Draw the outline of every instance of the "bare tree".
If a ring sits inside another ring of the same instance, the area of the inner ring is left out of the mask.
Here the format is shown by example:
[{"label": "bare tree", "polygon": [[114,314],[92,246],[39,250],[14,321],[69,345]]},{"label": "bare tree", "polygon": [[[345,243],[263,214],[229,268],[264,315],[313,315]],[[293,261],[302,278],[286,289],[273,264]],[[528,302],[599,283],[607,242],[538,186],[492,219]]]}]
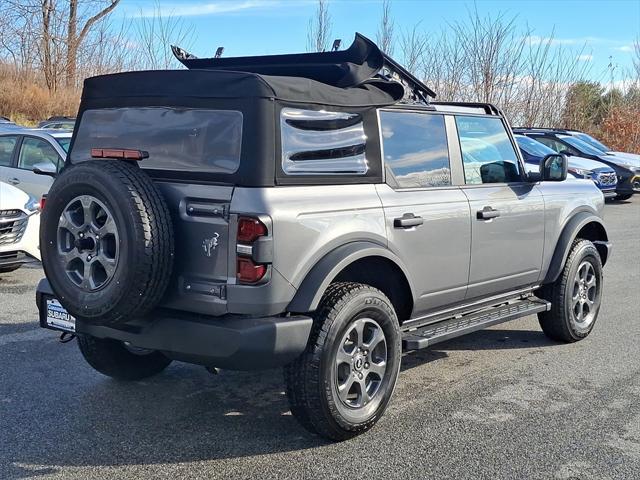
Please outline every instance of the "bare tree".
[{"label": "bare tree", "polygon": [[318,0],[317,7],[315,14],[309,19],[309,23],[307,35],[307,51],[314,52],[321,52],[329,49],[329,43],[331,40],[332,22],[329,10],[328,0]]},{"label": "bare tree", "polygon": [[169,68],[177,63],[169,47],[171,45],[178,45],[188,49],[193,41],[193,27],[184,22],[182,18],[164,14],[159,0],[156,0],[151,16],[139,17],[136,32],[136,49],[139,54],[137,68],[154,69],[165,69]]},{"label": "bare tree", "polygon": [[90,34],[116,7],[120,0],[3,0],[0,4],[0,15],[11,20],[1,34],[2,45],[14,59],[16,63],[22,62],[23,70],[39,70],[49,91],[57,91],[62,78],[68,87],[77,87],[77,59]]},{"label": "bare tree", "polygon": [[419,30],[419,23],[412,27],[412,29],[405,32],[404,31],[401,37],[401,46],[403,62],[406,69],[412,73],[417,74],[423,60],[428,44],[428,37]]},{"label": "bare tree", "polygon": [[378,45],[383,51],[389,55],[392,55],[394,50],[394,33],[395,23],[391,14],[391,0],[383,0],[382,7],[382,15],[376,36],[376,40]]},{"label": "bare tree", "polygon": [[[69,11],[67,21],[66,56],[66,84],[68,87],[75,86],[76,82],[77,58],[79,48],[86,39],[87,35],[94,25],[114,10],[121,0],[108,0],[106,4],[101,6],[102,2],[85,2],[88,4],[98,4],[97,12],[94,6],[87,5],[87,13],[79,18],[78,13],[78,8],[79,0],[69,0]],[[42,0],[43,5],[49,4],[49,9],[54,9],[56,4],[55,0]],[[80,33],[77,33],[81,24]]]}]

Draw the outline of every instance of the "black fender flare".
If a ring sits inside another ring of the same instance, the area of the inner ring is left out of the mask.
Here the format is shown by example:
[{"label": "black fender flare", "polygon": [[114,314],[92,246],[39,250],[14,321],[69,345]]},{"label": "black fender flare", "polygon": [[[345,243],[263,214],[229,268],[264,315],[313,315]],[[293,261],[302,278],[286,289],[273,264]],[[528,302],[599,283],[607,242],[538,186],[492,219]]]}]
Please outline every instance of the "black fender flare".
[{"label": "black fender flare", "polygon": [[316,310],[323,294],[326,289],[336,276],[346,267],[355,261],[367,257],[383,257],[393,262],[403,273],[410,287],[413,298],[415,298],[414,289],[407,271],[399,258],[388,249],[378,244],[367,241],[357,241],[340,246],[328,253],[317,262],[307,274],[287,308],[288,312],[310,312]]},{"label": "black fender flare", "polygon": [[581,211],[572,216],[570,220],[565,225],[559,237],[546,275],[543,281],[544,284],[554,282],[562,272],[573,242],[582,228],[591,223],[599,225],[604,233],[604,238],[599,238],[593,241],[601,255],[603,265],[605,264],[611,249],[606,230],[601,218],[591,212]]}]

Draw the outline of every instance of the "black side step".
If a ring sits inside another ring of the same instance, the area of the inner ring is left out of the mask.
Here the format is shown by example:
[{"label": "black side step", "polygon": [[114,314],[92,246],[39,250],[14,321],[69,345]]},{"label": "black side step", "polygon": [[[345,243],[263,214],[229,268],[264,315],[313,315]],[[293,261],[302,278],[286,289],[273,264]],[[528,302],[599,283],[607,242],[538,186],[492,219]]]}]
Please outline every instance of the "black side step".
[{"label": "black side step", "polygon": [[403,349],[408,350],[416,350],[425,348],[434,344],[483,329],[490,326],[498,324],[543,311],[548,311],[551,307],[550,302],[534,297],[528,298],[496,306],[417,328],[403,333]]}]

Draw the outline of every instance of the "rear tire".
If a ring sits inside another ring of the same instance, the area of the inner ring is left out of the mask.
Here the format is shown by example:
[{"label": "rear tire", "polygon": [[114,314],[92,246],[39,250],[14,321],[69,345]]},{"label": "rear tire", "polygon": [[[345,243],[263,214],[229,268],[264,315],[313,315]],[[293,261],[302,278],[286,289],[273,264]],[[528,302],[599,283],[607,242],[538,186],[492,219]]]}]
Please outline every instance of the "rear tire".
[{"label": "rear tire", "polygon": [[551,302],[551,310],[538,314],[539,323],[546,336],[554,340],[566,342],[575,342],[587,337],[595,326],[601,303],[603,283],[603,274],[601,258],[594,244],[588,240],[576,239],[572,246],[563,270],[558,278],[554,283],[544,286],[541,293],[542,297]]},{"label": "rear tire", "polygon": [[398,319],[390,301],[381,291],[367,285],[346,282],[332,284],[326,291],[314,316],[314,323],[306,351],[296,360],[287,366],[284,371],[288,397],[292,413],[307,430],[332,440],[339,441],[349,439],[372,428],[385,411],[393,393],[399,372],[401,359],[401,338]]},{"label": "rear tire", "polygon": [[171,363],[171,359],[156,351],[136,353],[129,349],[120,341],[109,339],[101,339],[86,335],[77,335],[78,343],[81,353],[90,366],[99,372],[115,379],[129,381],[139,380],[153,376],[161,372]]}]

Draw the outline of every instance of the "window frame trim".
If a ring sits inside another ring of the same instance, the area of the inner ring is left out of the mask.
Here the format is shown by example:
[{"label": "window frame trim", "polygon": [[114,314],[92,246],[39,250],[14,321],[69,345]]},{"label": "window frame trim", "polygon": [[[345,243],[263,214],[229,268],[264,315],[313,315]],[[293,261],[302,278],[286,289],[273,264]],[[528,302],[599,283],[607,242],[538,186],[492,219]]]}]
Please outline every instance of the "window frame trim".
[{"label": "window frame trim", "polygon": [[[439,190],[443,190],[455,188],[459,188],[454,170],[454,166],[461,158],[454,158],[454,154],[458,155],[460,152],[452,152],[452,145],[447,117],[452,115],[446,112],[422,109],[411,106],[395,106],[393,107],[378,108],[376,112],[378,127],[378,134],[380,145],[382,172],[382,181],[393,190],[399,192],[409,192]],[[393,112],[416,113],[422,115],[436,115],[442,117],[445,131],[449,161],[450,175],[451,183],[447,185],[419,187],[395,187],[387,182],[386,162],[384,152],[384,141],[382,131],[381,112]],[[457,166],[456,164],[455,173],[457,173]]]}]

